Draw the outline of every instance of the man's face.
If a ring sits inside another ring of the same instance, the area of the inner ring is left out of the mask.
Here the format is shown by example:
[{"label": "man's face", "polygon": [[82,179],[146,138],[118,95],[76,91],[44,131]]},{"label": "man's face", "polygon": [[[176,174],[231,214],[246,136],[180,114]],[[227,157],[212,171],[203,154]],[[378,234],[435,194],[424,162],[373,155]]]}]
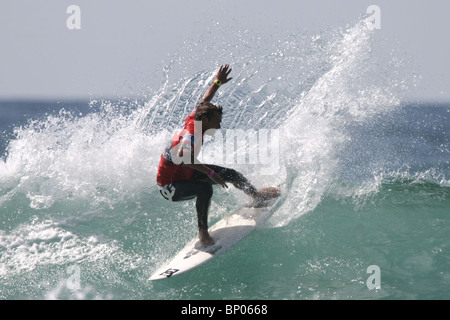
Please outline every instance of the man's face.
[{"label": "man's face", "polygon": [[210,129],[219,129],[221,128],[222,114],[218,112],[215,112],[213,118],[209,120],[210,122]]},{"label": "man's face", "polygon": [[214,112],[213,116],[209,119],[210,118],[204,117],[203,120],[204,120],[202,124],[205,131],[209,131],[205,133],[209,135],[214,135],[214,134],[216,130],[221,128],[222,114],[218,112]]}]

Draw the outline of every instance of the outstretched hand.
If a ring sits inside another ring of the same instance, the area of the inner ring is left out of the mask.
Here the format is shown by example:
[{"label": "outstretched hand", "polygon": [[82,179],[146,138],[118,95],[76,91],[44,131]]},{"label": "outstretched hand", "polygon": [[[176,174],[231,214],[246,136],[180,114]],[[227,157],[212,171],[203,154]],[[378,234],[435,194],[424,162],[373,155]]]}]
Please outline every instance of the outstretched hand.
[{"label": "outstretched hand", "polygon": [[216,76],[217,81],[218,80],[223,84],[227,83],[228,82],[234,78],[230,77],[232,78],[228,78],[228,76],[232,70],[227,63],[225,66],[222,65],[219,70]]},{"label": "outstretched hand", "polygon": [[228,76],[232,70],[227,63],[225,66],[222,65],[216,75],[216,81],[217,79],[220,83],[218,84],[214,82],[213,83],[203,97],[201,101],[201,103],[210,102],[213,98],[219,87],[224,84],[230,81],[233,78],[228,78]]}]

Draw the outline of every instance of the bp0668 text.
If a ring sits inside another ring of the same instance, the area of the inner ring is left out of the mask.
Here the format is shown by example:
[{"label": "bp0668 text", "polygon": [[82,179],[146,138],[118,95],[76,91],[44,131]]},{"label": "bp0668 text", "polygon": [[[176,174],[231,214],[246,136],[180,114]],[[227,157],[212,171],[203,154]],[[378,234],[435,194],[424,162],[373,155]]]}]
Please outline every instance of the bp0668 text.
[{"label": "bp0668 text", "polygon": [[228,315],[264,315],[268,313],[267,305],[241,305],[235,304],[237,305],[226,305],[225,312]]}]

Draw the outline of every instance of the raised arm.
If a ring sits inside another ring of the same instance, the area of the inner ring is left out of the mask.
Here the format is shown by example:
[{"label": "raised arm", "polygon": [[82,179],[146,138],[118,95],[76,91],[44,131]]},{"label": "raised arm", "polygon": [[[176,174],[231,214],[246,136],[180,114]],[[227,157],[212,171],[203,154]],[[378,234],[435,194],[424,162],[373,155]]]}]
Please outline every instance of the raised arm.
[{"label": "raised arm", "polygon": [[215,94],[221,85],[222,85],[230,81],[233,78],[228,78],[228,76],[232,70],[227,63],[224,67],[223,64],[216,75],[216,79],[213,82],[213,83],[207,91],[201,101],[201,103],[206,102],[211,102]]}]

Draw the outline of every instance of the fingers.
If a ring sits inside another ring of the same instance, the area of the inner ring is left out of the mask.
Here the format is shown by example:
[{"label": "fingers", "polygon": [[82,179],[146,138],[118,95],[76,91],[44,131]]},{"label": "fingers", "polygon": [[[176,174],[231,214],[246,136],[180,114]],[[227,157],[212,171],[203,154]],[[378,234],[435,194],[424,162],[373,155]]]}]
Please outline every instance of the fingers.
[{"label": "fingers", "polygon": [[228,188],[228,186],[223,180],[217,173],[215,173],[212,178],[211,180],[212,180],[216,183],[221,185],[224,188]]},{"label": "fingers", "polygon": [[228,78],[228,76],[231,72],[232,70],[229,66],[227,63],[225,66],[223,65],[222,64],[216,76],[216,78],[222,82],[223,84],[233,79],[234,78]]},{"label": "fingers", "polygon": [[222,179],[221,177],[220,179],[220,175],[218,180],[217,178],[217,182],[224,188],[228,188],[228,186]]},{"label": "fingers", "polygon": [[226,64],[222,71],[222,73],[226,76],[224,77],[229,77],[227,76],[231,73],[232,69],[228,66],[230,65]]},{"label": "fingers", "polygon": [[224,74],[228,75],[231,71],[233,69],[228,70],[229,66],[227,63],[224,67],[224,65],[221,65],[220,70],[219,68],[218,74]]}]

